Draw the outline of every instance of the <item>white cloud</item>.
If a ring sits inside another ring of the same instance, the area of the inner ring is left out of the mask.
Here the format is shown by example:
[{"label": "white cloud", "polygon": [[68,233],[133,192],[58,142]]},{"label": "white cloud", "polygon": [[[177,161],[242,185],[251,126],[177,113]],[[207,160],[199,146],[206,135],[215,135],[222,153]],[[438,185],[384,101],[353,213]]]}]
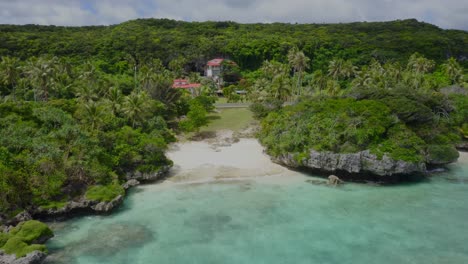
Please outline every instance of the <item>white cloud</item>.
[{"label": "white cloud", "polygon": [[275,22],[326,23],[360,21],[378,21],[413,18],[435,24],[443,28],[454,28],[468,30],[468,1],[462,0],[328,0],[197,0],[95,0],[0,0],[0,23],[11,24],[25,24],[30,23],[64,25],[116,24],[127,20],[144,17],[169,18],[192,21],[221,20],[230,20],[240,22]]}]

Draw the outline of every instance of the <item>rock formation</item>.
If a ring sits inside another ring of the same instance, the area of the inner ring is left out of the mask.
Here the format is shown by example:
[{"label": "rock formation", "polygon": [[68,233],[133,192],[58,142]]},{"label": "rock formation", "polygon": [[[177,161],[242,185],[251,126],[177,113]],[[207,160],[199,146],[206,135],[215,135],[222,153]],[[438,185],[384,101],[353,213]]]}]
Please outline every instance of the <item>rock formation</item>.
[{"label": "rock formation", "polygon": [[424,162],[415,163],[398,160],[394,160],[385,154],[380,160],[376,155],[371,154],[369,150],[353,153],[341,154],[329,152],[319,152],[312,149],[307,157],[299,161],[296,159],[294,154],[290,153],[284,154],[273,158],[273,161],[286,166],[294,168],[298,168],[305,167],[311,169],[329,172],[343,172],[349,174],[368,174],[380,176],[387,176],[407,174],[421,174],[426,172],[426,166]]},{"label": "rock formation", "polygon": [[45,259],[47,255],[43,252],[39,251],[34,251],[30,253],[23,257],[17,259],[15,255],[11,255],[5,254],[1,249],[0,252],[0,264],[41,264]]},{"label": "rock formation", "polygon": [[172,166],[165,166],[156,172],[146,173],[145,173],[138,171],[132,172],[128,172],[126,175],[126,179],[129,180],[136,180],[140,182],[149,182],[159,180],[168,172],[171,167]]}]

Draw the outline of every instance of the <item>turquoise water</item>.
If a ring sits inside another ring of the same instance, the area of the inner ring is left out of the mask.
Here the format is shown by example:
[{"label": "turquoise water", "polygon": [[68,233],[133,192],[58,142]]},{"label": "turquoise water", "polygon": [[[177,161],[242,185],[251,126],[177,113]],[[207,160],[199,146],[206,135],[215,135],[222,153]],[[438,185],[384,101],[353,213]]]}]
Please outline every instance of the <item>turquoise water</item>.
[{"label": "turquoise water", "polygon": [[386,187],[351,184],[338,188],[314,185],[305,181],[262,181],[248,180],[217,183],[174,185],[169,184],[150,185],[136,188],[119,211],[110,216],[96,216],[79,218],[55,225],[56,235],[48,244],[51,254],[47,263],[75,263],[79,264],[106,263],[120,264],[127,263],[152,263],[165,264],[190,263],[197,264],[220,263],[423,263],[468,263],[468,164],[458,164],[450,165],[450,172],[438,174],[423,183]]}]

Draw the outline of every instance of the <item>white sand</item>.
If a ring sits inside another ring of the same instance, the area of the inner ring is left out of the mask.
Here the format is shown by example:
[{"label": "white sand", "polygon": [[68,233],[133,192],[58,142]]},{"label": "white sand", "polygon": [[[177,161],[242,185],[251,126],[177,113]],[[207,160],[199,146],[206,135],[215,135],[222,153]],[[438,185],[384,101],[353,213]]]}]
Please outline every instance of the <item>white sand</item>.
[{"label": "white sand", "polygon": [[458,163],[464,164],[468,164],[468,152],[461,152],[460,150],[459,154],[460,154],[458,161]]},{"label": "white sand", "polygon": [[229,146],[219,147],[215,143],[206,141],[196,142],[187,142],[175,144],[167,154],[170,159],[174,161],[174,167],[171,171],[171,175],[166,182],[177,183],[190,183],[220,181],[239,180],[258,180],[262,181],[264,176],[271,176],[267,181],[290,180],[294,176],[304,179],[302,175],[272,162],[267,154],[263,154],[263,148],[256,139],[240,139],[240,141]]}]

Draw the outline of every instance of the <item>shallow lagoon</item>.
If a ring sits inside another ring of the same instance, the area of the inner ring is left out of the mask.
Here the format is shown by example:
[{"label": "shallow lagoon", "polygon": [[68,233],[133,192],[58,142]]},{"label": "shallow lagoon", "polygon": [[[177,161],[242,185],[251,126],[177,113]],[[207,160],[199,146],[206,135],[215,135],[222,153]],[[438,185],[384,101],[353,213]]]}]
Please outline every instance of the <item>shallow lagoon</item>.
[{"label": "shallow lagoon", "polygon": [[53,225],[57,236],[48,242],[51,253],[47,263],[75,263],[79,264],[110,263],[169,263],[173,264],[182,263],[204,264],[211,263],[434,263],[468,263],[468,156],[463,154],[460,162],[450,166],[450,172],[437,174],[425,182],[387,187],[351,184],[336,188],[308,183],[309,176],[287,170],[269,162],[267,157],[261,153],[261,147],[253,140],[242,140],[228,148],[213,148],[203,143],[188,143],[180,145],[169,155],[179,166],[175,168],[173,177],[164,183],[142,186],[135,188],[118,211],[109,216],[92,216],[78,218]]}]

